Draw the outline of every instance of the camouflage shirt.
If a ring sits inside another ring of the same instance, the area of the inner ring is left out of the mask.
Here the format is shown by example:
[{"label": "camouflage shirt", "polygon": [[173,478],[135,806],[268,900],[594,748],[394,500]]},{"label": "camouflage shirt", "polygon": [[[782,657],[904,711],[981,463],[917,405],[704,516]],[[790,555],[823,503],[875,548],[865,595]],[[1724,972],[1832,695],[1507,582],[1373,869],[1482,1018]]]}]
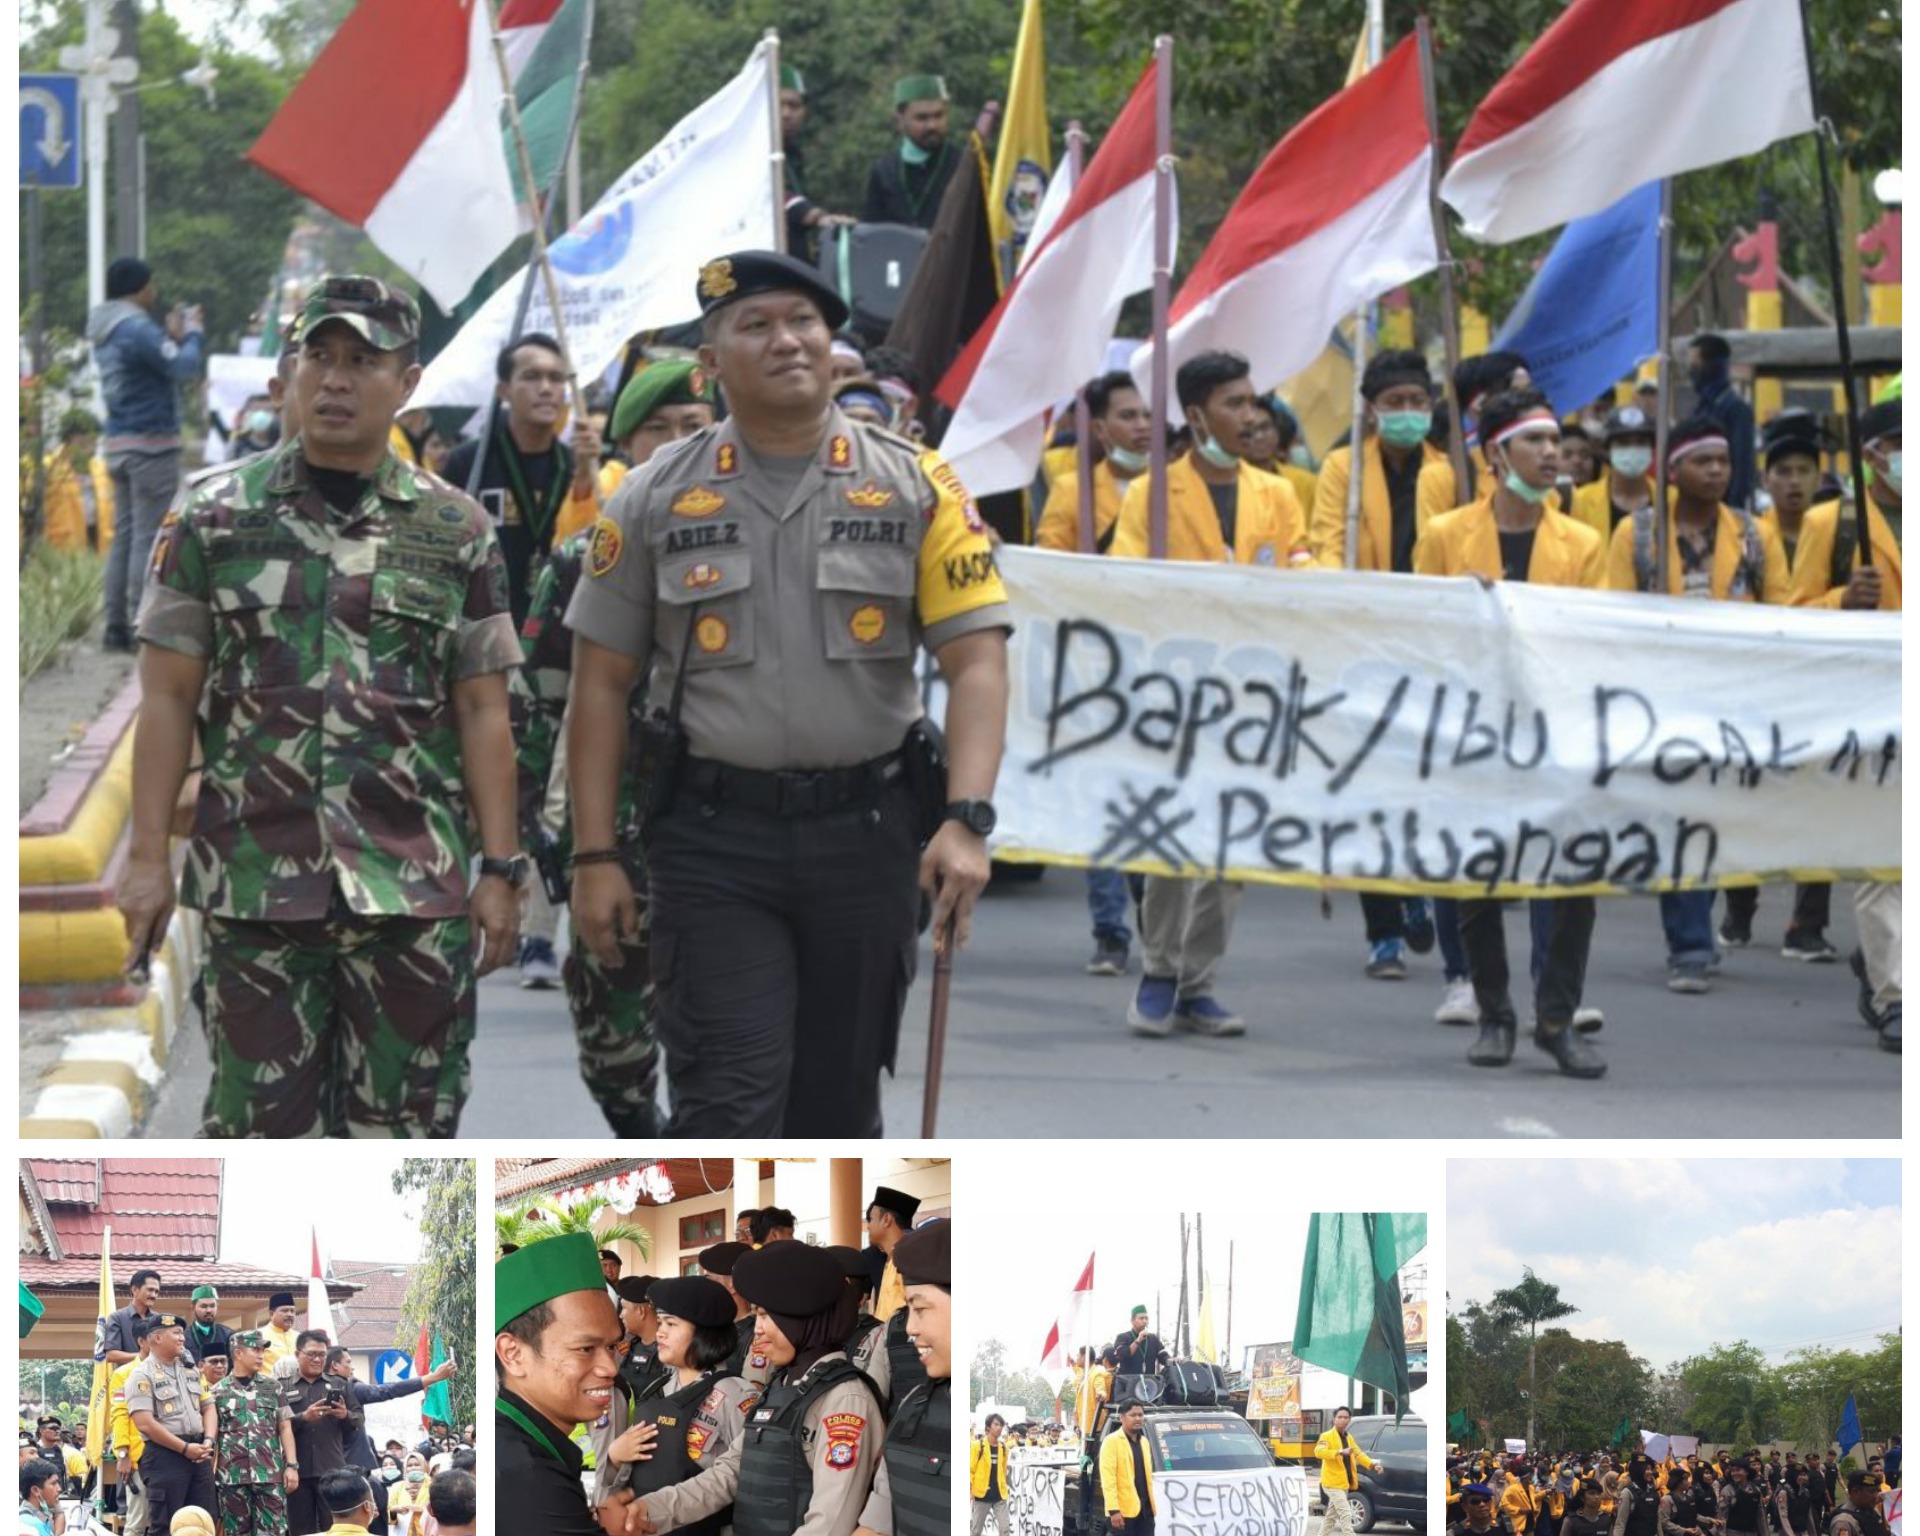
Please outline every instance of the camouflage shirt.
[{"label": "camouflage shirt", "polygon": [[263,1373],[244,1380],[229,1375],[214,1386],[211,1400],[218,1416],[217,1481],[223,1485],[280,1483],[287,1464],[278,1427],[292,1417],[278,1382]]},{"label": "camouflage shirt", "polygon": [[180,900],[211,914],[251,921],[326,917],[336,886],[354,913],[432,918],[465,914],[472,839],[452,697],[454,682],[519,665],[503,562],[484,511],[454,488],[388,453],[349,512],[335,511],[311,482],[297,437],[279,449],[238,463],[191,486],[157,536],[139,626],[140,640],[208,661],[208,689],[200,711],[204,771]]}]

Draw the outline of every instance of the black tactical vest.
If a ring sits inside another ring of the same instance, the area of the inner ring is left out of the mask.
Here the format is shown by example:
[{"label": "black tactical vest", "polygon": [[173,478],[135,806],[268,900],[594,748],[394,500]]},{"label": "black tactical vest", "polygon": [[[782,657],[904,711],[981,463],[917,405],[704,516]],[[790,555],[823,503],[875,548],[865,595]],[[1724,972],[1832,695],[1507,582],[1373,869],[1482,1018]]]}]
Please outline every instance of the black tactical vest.
[{"label": "black tactical vest", "polygon": [[892,1497],[894,1536],[942,1536],[951,1529],[950,1380],[943,1378],[926,1382],[902,1402],[888,1430],[884,1451]]},{"label": "black tactical vest", "polygon": [[[653,1423],[658,1430],[650,1459],[632,1464],[631,1485],[638,1495],[687,1481],[703,1469],[688,1452],[688,1433],[695,1411],[720,1377],[719,1371],[701,1375],[685,1387],[635,1403],[631,1416],[632,1424]],[[705,1536],[716,1536],[732,1518],[732,1506],[685,1526],[675,1528]]]},{"label": "black tactical vest", "polygon": [[802,1432],[807,1408],[831,1387],[854,1378],[872,1384],[845,1356],[835,1355],[818,1362],[798,1385],[783,1380],[769,1384],[744,1427],[733,1517],[735,1536],[792,1536],[803,1521],[812,1496],[812,1471]]},{"label": "black tactical vest", "polygon": [[1658,1528],[1658,1492],[1650,1483],[1644,1486],[1634,1483],[1632,1487],[1632,1505],[1627,1518],[1625,1529],[1627,1536],[1656,1536]]},{"label": "black tactical vest", "polygon": [[904,1401],[908,1393],[928,1379],[918,1352],[906,1333],[908,1308],[903,1304],[892,1316],[887,1325],[886,1345],[890,1371],[890,1391],[887,1403],[889,1412]]},{"label": "black tactical vest", "polygon": [[1758,1533],[1761,1529],[1761,1509],[1763,1496],[1750,1480],[1745,1486],[1736,1491],[1728,1507],[1726,1518],[1728,1532]]}]

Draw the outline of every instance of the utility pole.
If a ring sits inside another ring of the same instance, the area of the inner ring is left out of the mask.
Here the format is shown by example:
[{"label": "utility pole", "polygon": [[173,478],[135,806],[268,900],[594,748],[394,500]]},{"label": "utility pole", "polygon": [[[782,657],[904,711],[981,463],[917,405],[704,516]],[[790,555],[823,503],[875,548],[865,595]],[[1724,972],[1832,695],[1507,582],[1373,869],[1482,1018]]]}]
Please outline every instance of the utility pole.
[{"label": "utility pole", "polygon": [[106,21],[106,0],[87,0],[85,43],[60,49],[60,67],[80,76],[83,107],[83,143],[86,159],[89,309],[104,301],[107,258],[106,199],[108,117],[114,112],[117,88],[130,84],[138,75],[137,63],[131,58],[116,56],[121,37]]},{"label": "utility pole", "polygon": [[[140,102],[138,92],[125,91],[108,105],[113,118],[111,151],[115,202],[113,235],[117,255],[145,256],[144,164],[140,124]],[[118,49],[113,51],[116,62],[124,60],[123,70],[129,80],[137,77],[139,50],[139,0],[115,0],[113,29],[118,35]]]}]

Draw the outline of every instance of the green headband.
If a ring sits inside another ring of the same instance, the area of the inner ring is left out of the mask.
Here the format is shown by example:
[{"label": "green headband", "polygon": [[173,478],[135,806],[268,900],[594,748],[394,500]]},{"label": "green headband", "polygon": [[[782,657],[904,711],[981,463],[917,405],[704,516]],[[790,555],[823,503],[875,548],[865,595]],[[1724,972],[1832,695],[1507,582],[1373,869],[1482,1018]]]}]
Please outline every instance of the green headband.
[{"label": "green headband", "polygon": [[793,90],[805,96],[806,90],[802,74],[795,66],[782,64],[780,74],[780,88],[784,90]]},{"label": "green headband", "polygon": [[203,1285],[194,1289],[191,1294],[191,1300],[195,1302],[205,1299],[219,1300],[217,1290],[212,1285]]},{"label": "green headband", "polygon": [[532,1242],[496,1262],[496,1332],[540,1304],[572,1292],[606,1292],[606,1282],[600,1267],[597,1244],[590,1233],[578,1232]]},{"label": "green headband", "polygon": [[942,76],[933,74],[907,76],[898,80],[894,86],[893,101],[896,111],[915,101],[935,100],[944,102],[950,100],[946,83]]}]

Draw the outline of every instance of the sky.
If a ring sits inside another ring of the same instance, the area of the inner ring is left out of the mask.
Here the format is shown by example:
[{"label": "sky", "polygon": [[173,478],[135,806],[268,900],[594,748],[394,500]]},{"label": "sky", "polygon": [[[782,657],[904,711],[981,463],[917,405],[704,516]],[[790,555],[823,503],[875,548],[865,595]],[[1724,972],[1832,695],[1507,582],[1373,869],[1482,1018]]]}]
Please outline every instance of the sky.
[{"label": "sky", "polygon": [[419,1258],[421,1195],[395,1196],[389,1179],[406,1154],[343,1144],[328,1150],[325,1175],[316,1178],[283,1157],[227,1157],[225,1164],[220,1259],[300,1275],[310,1273],[310,1228],[318,1228],[323,1258],[409,1263]]},{"label": "sky", "polygon": [[1902,1321],[1900,1166],[1897,1160],[1567,1160],[1549,1166],[1530,1160],[1451,1160],[1448,1166],[1446,1306],[1452,1313],[1520,1281],[1526,1265],[1581,1311],[1559,1323],[1579,1338],[1620,1339],[1657,1370],[1721,1343],[1749,1340],[1777,1364],[1796,1346],[1867,1350]]},{"label": "sky", "polygon": [[[1147,1305],[1154,1330],[1170,1343],[1177,1308],[1180,1266],[1179,1212],[1174,1201],[1144,1197],[1135,1208],[1102,1212],[1080,1197],[1060,1203],[1034,1185],[1030,1192],[1047,1206],[1045,1225],[1030,1219],[1038,1213],[1015,1196],[988,1210],[986,1251],[1017,1254],[1017,1263],[992,1267],[986,1320],[973,1329],[975,1339],[997,1338],[1007,1345],[1009,1367],[1039,1370],[1042,1346],[1092,1251],[1095,1256],[1093,1342],[1105,1346],[1126,1328],[1132,1305]],[[1213,1284],[1215,1336],[1222,1348],[1228,1343],[1226,1303],[1229,1241],[1233,1244],[1234,1298],[1231,1339],[1234,1368],[1244,1364],[1245,1346],[1287,1340],[1292,1336],[1310,1206],[1273,1208],[1264,1197],[1201,1214],[1207,1266]],[[1199,1296],[1190,1298],[1191,1327],[1197,1338]]]}]

